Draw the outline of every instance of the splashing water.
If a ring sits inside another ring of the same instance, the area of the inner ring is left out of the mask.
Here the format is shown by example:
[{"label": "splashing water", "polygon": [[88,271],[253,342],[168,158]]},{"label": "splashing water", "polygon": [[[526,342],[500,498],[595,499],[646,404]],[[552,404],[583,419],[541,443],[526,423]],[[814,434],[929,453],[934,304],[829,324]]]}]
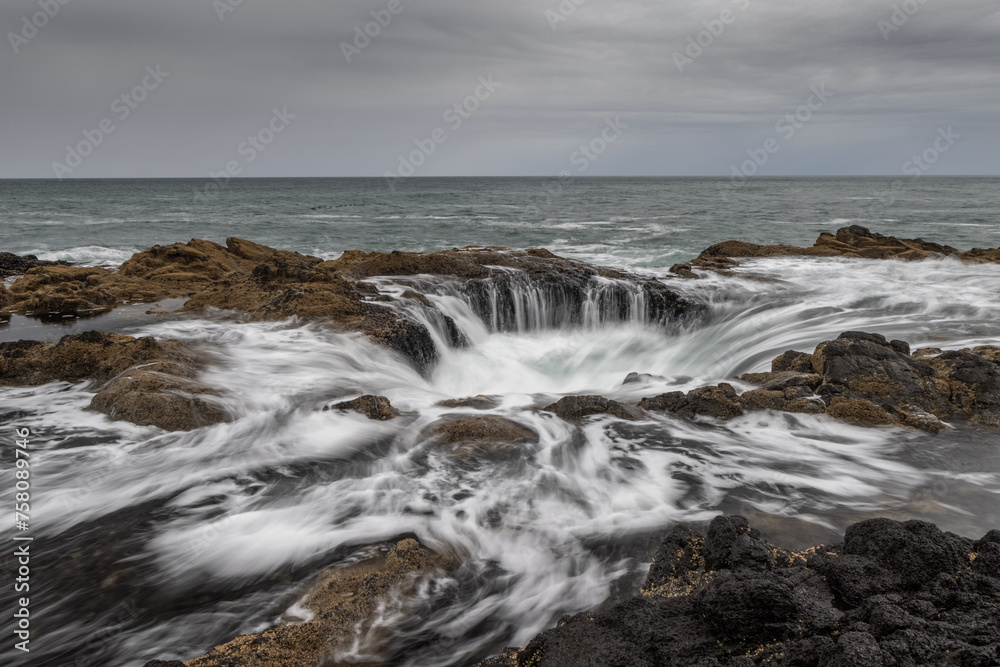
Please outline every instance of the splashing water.
[{"label": "splashing water", "polygon": [[[133,550],[96,563],[89,578],[68,579],[85,594],[122,567],[129,567],[143,611],[101,647],[111,664],[139,665],[152,657],[190,658],[230,638],[267,627],[302,600],[300,583],[322,567],[360,557],[365,546],[413,533],[429,548],[461,557],[462,567],[385,606],[374,628],[392,628],[388,647],[362,632],[345,658],[377,657],[408,665],[462,665],[510,645],[521,645],[565,614],[593,608],[633,588],[659,535],[677,521],[705,521],[722,510],[756,514],[779,534],[831,539],[850,522],[873,514],[927,517],[945,528],[975,534],[992,527],[1000,514],[1000,457],[996,435],[958,430],[935,436],[889,428],[865,429],[817,416],[757,412],[728,422],[688,422],[657,414],[635,423],[600,416],[575,425],[533,408],[573,394],[594,393],[624,401],[724,381],[745,372],[766,370],[770,359],[791,348],[807,351],[847,330],[873,331],[920,346],[955,348],[994,343],[1000,335],[1000,266],[967,266],[950,260],[913,263],[783,257],[746,261],[734,274],[668,284],[708,307],[695,321],[665,324],[650,316],[648,293],[640,284],[599,278],[578,294],[522,281],[516,274],[474,292],[432,277],[375,280],[380,289],[400,297],[413,289],[436,307],[432,312],[416,298],[402,298],[400,308],[429,325],[441,359],[431,374],[423,377],[401,357],[362,338],[299,322],[243,323],[208,319],[161,322],[135,333],[195,342],[213,356],[201,380],[221,391],[233,421],[187,433],[168,433],[118,422],[84,410],[92,394],[82,385],[0,390],[6,411],[40,434],[36,518],[48,540],[66,550],[80,548],[81,535],[134,525]],[[538,432],[538,440],[510,456],[458,456],[429,437],[425,429],[445,416],[484,412],[439,406],[440,401],[481,394],[497,398],[491,411]],[[386,395],[405,415],[385,423],[321,407],[364,394]],[[79,648],[107,616],[88,624],[64,600],[45,612],[62,626],[61,643]],[[447,322],[434,311],[448,316],[466,344],[456,346]],[[641,382],[622,385],[631,371],[648,374]]]}]

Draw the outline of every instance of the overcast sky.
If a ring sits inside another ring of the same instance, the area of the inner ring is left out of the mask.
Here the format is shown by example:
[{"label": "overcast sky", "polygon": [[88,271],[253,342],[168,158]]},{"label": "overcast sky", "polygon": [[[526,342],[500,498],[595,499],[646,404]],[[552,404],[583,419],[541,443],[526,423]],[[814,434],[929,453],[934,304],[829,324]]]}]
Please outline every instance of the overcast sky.
[{"label": "overcast sky", "polygon": [[[587,164],[587,175],[729,175],[756,154],[762,175],[902,174],[915,154],[935,157],[926,174],[1000,174],[1000,4],[995,0],[902,0],[894,17],[894,0],[803,1],[777,0],[138,0],[2,0],[0,22],[5,38],[0,47],[0,177],[53,177],[60,162],[69,177],[204,176],[234,164],[242,176],[383,176],[425,146],[416,175],[554,175]],[[74,168],[66,147],[81,144],[85,155]],[[603,152],[592,160],[574,152],[585,144]],[[798,110],[802,122],[778,121]],[[465,102],[464,117],[447,110]],[[500,84],[490,92],[481,78]]]}]

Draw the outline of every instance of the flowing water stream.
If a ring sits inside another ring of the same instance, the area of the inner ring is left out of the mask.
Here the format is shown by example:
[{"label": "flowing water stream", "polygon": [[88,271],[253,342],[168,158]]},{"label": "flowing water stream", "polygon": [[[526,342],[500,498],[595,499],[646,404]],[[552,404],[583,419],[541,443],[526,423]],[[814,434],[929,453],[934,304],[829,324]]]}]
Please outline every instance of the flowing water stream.
[{"label": "flowing water stream", "polygon": [[[807,351],[849,329],[876,332],[922,347],[960,348],[1000,341],[1000,266],[969,266],[949,259],[915,263],[839,259],[781,258],[746,261],[735,274],[688,281],[667,278],[664,269],[643,269],[645,274],[707,306],[704,314],[685,322],[652,321],[644,290],[628,281],[595,280],[582,296],[566,294],[515,275],[474,297],[448,281],[429,278],[376,280],[387,295],[417,289],[456,324],[466,344],[455,348],[447,326],[414,299],[397,305],[432,328],[441,360],[423,375],[401,357],[362,338],[302,322],[248,323],[232,316],[132,320],[123,333],[182,339],[202,347],[212,360],[201,380],[221,391],[232,422],[185,433],[165,433],[88,413],[89,387],[63,384],[0,390],[4,419],[37,434],[35,522],[45,564],[39,571],[39,665],[141,665],[150,658],[189,659],[239,634],[302,618],[303,588],[322,567],[352,562],[400,535],[414,535],[427,547],[461,558],[461,568],[382,608],[379,626],[393,628],[388,646],[363,633],[345,659],[377,656],[406,666],[461,665],[526,641],[567,613],[581,612],[635,591],[661,535],[677,521],[706,521],[722,511],[745,513],[770,536],[792,547],[834,540],[847,524],[874,515],[922,518],[975,537],[1000,524],[1000,434],[964,424],[937,436],[894,428],[859,428],[822,416],[756,412],[728,422],[690,422],[659,414],[637,423],[596,416],[576,425],[532,408],[575,394],[597,394],[623,401],[725,381],[744,373],[769,369],[769,360],[789,349]],[[539,433],[538,442],[506,455],[458,456],[423,433],[441,417],[485,411],[439,406],[440,401],[479,395],[493,396],[497,406],[484,412],[513,419]],[[404,415],[387,423],[321,408],[363,394],[385,395]],[[5,468],[0,502],[12,501]],[[649,374],[637,383],[622,384],[630,372]]]}]

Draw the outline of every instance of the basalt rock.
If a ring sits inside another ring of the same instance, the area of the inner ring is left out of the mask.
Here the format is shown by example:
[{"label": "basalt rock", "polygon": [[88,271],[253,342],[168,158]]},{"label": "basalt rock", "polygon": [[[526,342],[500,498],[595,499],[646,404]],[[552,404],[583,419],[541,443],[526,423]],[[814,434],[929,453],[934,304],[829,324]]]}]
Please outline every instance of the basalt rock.
[{"label": "basalt rock", "polygon": [[717,386],[697,388],[685,394],[681,392],[672,392],[652,398],[643,399],[639,404],[641,409],[663,412],[670,412],[689,419],[702,416],[724,419],[734,418],[744,414],[744,408],[735,390],[731,385],[724,383]]},{"label": "basalt rock", "polygon": [[299,667],[303,665],[327,665],[358,664],[351,661],[340,662],[336,657],[338,652],[350,649],[357,632],[366,636],[377,653],[379,643],[387,641],[383,630],[374,627],[383,605],[389,608],[400,599],[415,595],[420,583],[457,567],[457,562],[429,551],[412,539],[404,539],[393,546],[386,555],[366,560],[347,567],[328,569],[320,574],[318,580],[306,594],[304,607],[315,615],[310,621],[273,628],[259,634],[242,636],[215,648],[208,653],[185,663],[189,667]]},{"label": "basalt rock", "polygon": [[813,246],[808,248],[785,245],[761,245],[739,241],[726,241],[709,247],[694,260],[673,266],[671,272],[683,277],[696,277],[692,269],[713,270],[727,270],[739,266],[738,258],[753,258],[790,256],[843,257],[877,259],[893,259],[914,261],[937,257],[953,257],[972,263],[1000,263],[1000,249],[978,249],[962,252],[952,247],[918,239],[901,239],[872,232],[864,227],[856,225],[839,229],[836,234],[822,233]]},{"label": "basalt rock", "polygon": [[848,527],[844,543],[791,552],[766,542],[742,517],[717,517],[705,536],[683,526],[674,527],[658,550],[640,595],[603,610],[567,617],[520,649],[510,649],[487,664],[540,667],[571,665],[611,665],[628,667],[729,665],[734,666],[837,667],[851,665],[991,665],[1000,663],[1000,626],[997,622],[1000,569],[976,566],[983,553],[1000,552],[1000,532],[993,531],[978,542],[939,530],[931,524],[915,521],[901,523],[879,518]]},{"label": "basalt rock", "polygon": [[439,402],[437,405],[450,408],[467,408],[479,410],[488,410],[496,408],[501,403],[496,398],[483,395],[476,395],[478,396],[460,399],[450,399]]},{"label": "basalt rock", "polygon": [[637,421],[644,418],[643,411],[633,406],[621,403],[599,396],[571,396],[562,398],[557,402],[542,408],[544,411],[551,412],[568,421],[579,421],[587,417],[598,415],[608,415],[628,421]]},{"label": "basalt rock", "polygon": [[96,392],[88,409],[106,414],[113,419],[172,430],[188,430],[224,421],[226,416],[217,399],[217,392],[199,383],[196,378],[201,363],[196,354],[180,341],[159,341],[148,337],[139,339],[118,334],[90,332],[84,334],[64,336],[57,344],[32,341],[0,343],[0,384],[10,386],[35,386],[58,381],[73,383],[92,381]]},{"label": "basalt rock", "polygon": [[[401,413],[391,405],[388,398],[381,396],[366,395],[352,401],[339,403],[331,407],[335,410],[352,411],[376,421],[387,421],[399,416]],[[331,410],[330,406],[326,406],[323,411]]]},{"label": "basalt rock", "polygon": [[28,255],[20,256],[7,252],[0,252],[0,277],[6,277],[18,275],[22,275],[33,268],[47,266],[69,265],[63,261],[53,261],[39,260],[35,255]]},{"label": "basalt rock", "polygon": [[[496,248],[469,248],[433,253],[367,253],[351,250],[336,260],[324,261],[317,257],[274,249],[237,238],[229,238],[224,246],[200,239],[164,246],[155,246],[132,257],[115,272],[97,268],[50,266],[32,268],[0,296],[1,311],[56,318],[105,312],[126,302],[149,302],[170,298],[187,298],[183,310],[196,313],[211,308],[241,312],[250,320],[271,321],[295,317],[323,320],[343,330],[357,331],[409,358],[418,369],[426,372],[438,359],[433,337],[427,327],[393,306],[394,297],[382,293],[367,279],[377,276],[436,276],[454,284],[484,318],[495,316],[497,330],[516,330],[530,306],[524,302],[526,293],[543,300],[554,321],[537,323],[542,326],[581,322],[587,317],[600,320],[639,316],[647,321],[664,324],[700,312],[703,308],[679,296],[658,281],[555,256],[546,250],[512,250]],[[440,322],[452,346],[461,347],[468,343],[453,320],[435,309],[432,301],[410,289],[402,298],[427,309],[428,318]],[[598,293],[600,298],[586,301],[590,293]]]},{"label": "basalt rock", "polygon": [[430,425],[423,433],[424,437],[435,438],[449,445],[466,445],[470,446],[489,445],[517,445],[538,440],[538,434],[533,430],[514,421],[495,415],[478,415],[470,417],[447,418]]},{"label": "basalt rock", "polygon": [[985,346],[967,350],[943,352],[938,349],[917,350],[911,354],[909,345],[903,341],[889,341],[879,334],[846,331],[838,339],[821,343],[812,355],[791,350],[774,359],[771,372],[744,374],[740,380],[759,387],[738,395],[730,384],[698,388],[687,393],[673,392],[643,399],[639,404],[640,409],[658,412],[668,412],[690,419],[700,416],[729,419],[740,416],[746,411],[771,410],[805,414],[823,414],[861,426],[894,425],[935,432],[945,429],[944,420],[960,417],[990,427],[1000,426],[1000,347]]}]

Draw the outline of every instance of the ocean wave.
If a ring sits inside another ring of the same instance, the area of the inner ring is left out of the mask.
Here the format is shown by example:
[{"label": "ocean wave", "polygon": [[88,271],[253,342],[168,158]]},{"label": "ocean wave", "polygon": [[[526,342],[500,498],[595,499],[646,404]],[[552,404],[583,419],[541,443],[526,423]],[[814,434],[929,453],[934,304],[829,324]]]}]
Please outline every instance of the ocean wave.
[{"label": "ocean wave", "polygon": [[40,259],[50,261],[65,261],[76,264],[109,268],[116,268],[142,249],[134,247],[112,247],[92,245],[75,247],[59,250],[34,250],[23,253],[36,255]]}]

